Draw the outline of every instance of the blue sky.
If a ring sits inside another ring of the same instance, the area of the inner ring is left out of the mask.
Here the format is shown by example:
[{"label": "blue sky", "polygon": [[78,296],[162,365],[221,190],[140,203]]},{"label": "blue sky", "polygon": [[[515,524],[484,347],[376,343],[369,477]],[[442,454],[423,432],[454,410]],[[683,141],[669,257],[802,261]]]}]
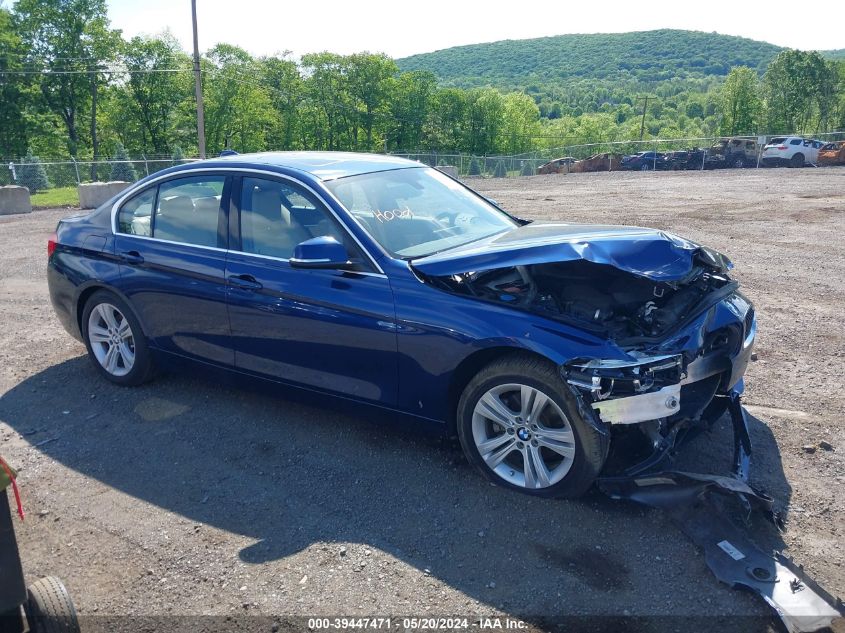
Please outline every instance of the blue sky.
[{"label": "blue sky", "polygon": [[[508,39],[520,39],[568,33],[618,32],[671,28],[721,32],[807,50],[845,48],[845,2],[841,0],[809,0],[801,3],[733,0],[650,0],[645,3],[632,1],[534,0],[519,2],[440,0],[407,1],[363,0],[321,0],[314,2],[267,0],[197,0],[201,51],[223,41],[242,47],[256,55],[275,54],[289,49],[294,55],[325,50],[346,54],[359,51],[384,52],[395,58],[457,45]],[[191,46],[190,0],[107,0],[113,27],[122,29],[126,35],[155,34],[169,28],[187,51]]]}]

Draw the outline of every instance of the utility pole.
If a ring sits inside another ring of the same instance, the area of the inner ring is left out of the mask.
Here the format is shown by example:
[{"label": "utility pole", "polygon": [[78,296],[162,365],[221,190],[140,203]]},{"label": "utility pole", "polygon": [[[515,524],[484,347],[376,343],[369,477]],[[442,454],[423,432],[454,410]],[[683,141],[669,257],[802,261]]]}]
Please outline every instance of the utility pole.
[{"label": "utility pole", "polygon": [[642,117],[640,136],[640,141],[643,141],[645,120],[647,105],[649,100],[649,96],[644,96],[644,101]]},{"label": "utility pole", "polygon": [[195,79],[195,87],[197,114],[197,122],[198,144],[199,154],[201,159],[205,159],[206,155],[204,121],[204,111],[201,74],[198,40],[196,4],[196,0],[191,0],[193,32],[193,63]]}]

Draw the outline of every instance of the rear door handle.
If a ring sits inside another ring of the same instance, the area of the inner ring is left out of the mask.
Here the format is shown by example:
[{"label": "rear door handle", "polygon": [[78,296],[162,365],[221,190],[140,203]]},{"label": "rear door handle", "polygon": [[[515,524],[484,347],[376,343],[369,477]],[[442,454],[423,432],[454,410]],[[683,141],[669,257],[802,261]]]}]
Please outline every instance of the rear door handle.
[{"label": "rear door handle", "polygon": [[252,275],[244,274],[240,275],[228,276],[228,281],[230,285],[239,288],[249,290],[258,290],[263,288],[262,284],[255,279]]},{"label": "rear door handle", "polygon": [[145,261],[143,257],[138,251],[134,251],[122,252],[118,255],[122,261],[129,264],[141,264]]}]

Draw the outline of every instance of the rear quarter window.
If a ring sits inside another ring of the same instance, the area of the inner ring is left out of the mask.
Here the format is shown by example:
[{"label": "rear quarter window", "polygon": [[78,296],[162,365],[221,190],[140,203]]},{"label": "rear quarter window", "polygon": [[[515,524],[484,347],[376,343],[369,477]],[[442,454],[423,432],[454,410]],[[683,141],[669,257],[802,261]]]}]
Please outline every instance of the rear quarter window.
[{"label": "rear quarter window", "polygon": [[118,214],[118,232],[146,237],[151,237],[152,233],[151,220],[153,205],[157,188],[153,187],[133,196],[122,205]]}]

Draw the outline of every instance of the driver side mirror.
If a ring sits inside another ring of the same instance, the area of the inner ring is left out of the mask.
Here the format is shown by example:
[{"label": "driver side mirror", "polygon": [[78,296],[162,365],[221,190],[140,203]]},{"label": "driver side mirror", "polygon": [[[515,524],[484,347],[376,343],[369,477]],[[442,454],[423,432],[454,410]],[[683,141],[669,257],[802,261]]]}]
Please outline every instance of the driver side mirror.
[{"label": "driver side mirror", "polygon": [[347,267],[351,264],[349,255],[344,245],[331,236],[322,236],[303,241],[295,247],[294,256],[289,260],[291,267],[305,269],[338,269]]}]

